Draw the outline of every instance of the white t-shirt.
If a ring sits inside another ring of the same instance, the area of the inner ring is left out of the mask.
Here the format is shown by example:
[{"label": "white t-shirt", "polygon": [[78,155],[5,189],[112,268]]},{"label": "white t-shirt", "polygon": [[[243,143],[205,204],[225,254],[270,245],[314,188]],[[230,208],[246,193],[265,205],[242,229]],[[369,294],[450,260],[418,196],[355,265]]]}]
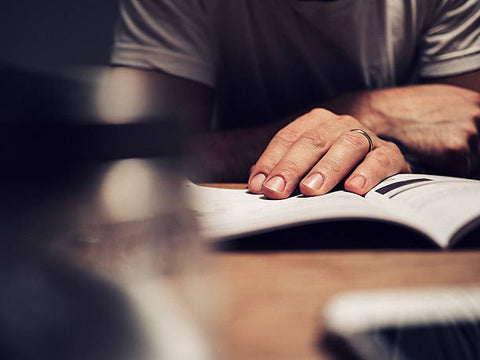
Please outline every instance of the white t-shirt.
[{"label": "white t-shirt", "polygon": [[251,125],[261,121],[268,121],[310,107],[330,97],[357,90],[382,88],[406,84],[420,77],[443,77],[480,69],[480,0],[339,0],[329,1],[301,0],[123,0],[112,55],[112,63],[148,69],[156,69],[205,84],[216,89],[220,117],[225,121],[226,127]]}]

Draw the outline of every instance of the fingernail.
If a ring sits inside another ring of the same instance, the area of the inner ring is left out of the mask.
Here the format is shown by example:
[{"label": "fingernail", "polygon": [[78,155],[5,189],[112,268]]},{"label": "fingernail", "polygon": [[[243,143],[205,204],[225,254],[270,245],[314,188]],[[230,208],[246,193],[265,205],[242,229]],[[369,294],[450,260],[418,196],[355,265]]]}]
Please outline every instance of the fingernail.
[{"label": "fingernail", "polygon": [[286,185],[285,181],[282,177],[278,176],[275,176],[267,181],[264,185],[266,187],[271,190],[279,193],[284,191]]},{"label": "fingernail", "polygon": [[318,191],[319,191],[324,181],[324,178],[322,174],[319,173],[315,173],[307,177],[307,179],[303,181],[303,185],[313,190]]},{"label": "fingernail", "polygon": [[355,175],[349,182],[350,185],[358,188],[362,188],[365,186],[366,182],[366,178],[362,175]]},{"label": "fingernail", "polygon": [[262,186],[267,176],[261,173],[260,173],[256,175],[255,175],[250,182],[250,186],[249,187],[250,191],[255,192],[261,192]]}]

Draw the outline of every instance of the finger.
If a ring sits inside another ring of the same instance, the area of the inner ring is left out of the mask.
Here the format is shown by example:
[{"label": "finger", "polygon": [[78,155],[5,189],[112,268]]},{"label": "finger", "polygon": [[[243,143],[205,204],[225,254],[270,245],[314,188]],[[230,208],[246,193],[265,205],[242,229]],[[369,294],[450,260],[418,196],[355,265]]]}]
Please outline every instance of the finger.
[{"label": "finger", "polygon": [[362,195],[364,195],[381,181],[388,177],[398,173],[409,173],[411,172],[409,164],[405,160],[402,154],[396,145],[392,143],[380,142],[384,145],[379,146],[366,155],[364,160],[352,173],[345,182],[345,190]]},{"label": "finger", "polygon": [[284,156],[300,135],[299,131],[292,126],[289,126],[279,131],[272,139],[263,153],[254,166],[250,175],[248,183],[250,192],[261,193],[263,183],[268,175],[275,166]]},{"label": "finger", "polygon": [[[341,135],[322,159],[314,166],[306,177],[300,182],[300,191],[307,196],[314,196],[324,194],[328,192],[344,178],[358,163],[362,161],[369,150],[370,146],[370,141],[363,134],[356,132],[348,131]],[[369,135],[372,140],[372,144],[375,149],[375,145],[376,138],[373,134]]]},{"label": "finger", "polygon": [[296,141],[285,155],[270,172],[263,185],[262,190],[266,197],[273,199],[282,199],[288,197],[296,187],[300,180],[317,162],[319,158],[323,157],[331,146],[336,136],[334,132],[319,128],[315,128],[306,132]]},{"label": "finger", "polygon": [[250,191],[256,193],[262,193],[262,186],[265,180],[272,170],[284,157],[295,143],[305,132],[310,130],[317,125],[316,119],[321,118],[330,118],[336,115],[326,110],[320,109],[316,109],[300,117],[282,129],[274,136],[263,153],[254,166],[250,175],[248,183]]}]

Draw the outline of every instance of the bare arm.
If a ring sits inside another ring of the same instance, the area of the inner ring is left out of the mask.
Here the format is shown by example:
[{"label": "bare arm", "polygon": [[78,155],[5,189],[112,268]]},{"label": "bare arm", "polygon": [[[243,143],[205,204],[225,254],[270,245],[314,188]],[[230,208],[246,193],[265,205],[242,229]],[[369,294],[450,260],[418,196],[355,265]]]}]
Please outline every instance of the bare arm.
[{"label": "bare arm", "polygon": [[409,166],[391,143],[374,138],[375,147],[372,152],[363,155],[355,140],[346,130],[357,122],[359,128],[370,129],[373,134],[398,139],[425,164],[427,170],[441,174],[476,177],[480,176],[480,143],[479,138],[480,116],[480,71],[432,81],[427,84],[361,92],[347,95],[326,102],[322,107],[347,116],[336,116],[332,113],[316,111],[299,118],[283,129],[275,136],[255,166],[249,179],[249,186],[252,191],[262,193],[272,198],[283,198],[289,195],[297,184],[305,195],[324,194],[351,172],[345,181],[345,189],[356,193],[363,194],[384,178],[395,173],[409,171]]},{"label": "bare arm", "polygon": [[356,93],[335,99],[324,106],[336,112],[350,114],[358,119],[377,134],[395,138],[402,142],[408,149],[422,161],[429,171],[437,173],[460,176],[478,176],[479,158],[479,137],[478,132],[480,120],[480,70],[463,75],[435,80],[424,80],[425,84]]},{"label": "bare arm", "polygon": [[[118,68],[119,73],[125,74],[135,72],[147,87],[153,86],[155,92],[163,95],[159,101],[168,109],[180,107],[185,121],[196,125],[196,131],[191,139],[190,160],[195,173],[201,181],[244,181],[253,165],[249,181],[250,189],[254,192],[262,192],[272,198],[283,198],[289,195],[298,184],[306,195],[317,195],[327,192],[349,174],[345,186],[348,190],[362,194],[384,178],[395,173],[409,171],[409,167],[395,145],[377,138],[375,133],[397,138],[433,164],[438,164],[439,172],[459,174],[462,170],[454,168],[459,165],[458,153],[465,158],[465,149],[449,148],[447,139],[458,139],[460,148],[468,143],[468,136],[477,137],[477,130],[471,126],[478,115],[478,93],[452,85],[431,84],[364,92],[345,96],[331,101],[325,107],[349,116],[338,116],[328,111],[319,109],[299,117],[294,117],[252,128],[227,131],[207,131],[213,100],[213,91],[205,86],[186,80],[155,72],[124,69]],[[374,140],[374,151],[368,155],[366,139],[361,135],[349,133],[350,128],[364,128]],[[279,176],[286,185],[280,188],[277,181]],[[477,84],[469,77],[469,83]],[[314,156],[304,156],[314,152]],[[364,183],[359,186],[359,179]]]},{"label": "bare arm", "polygon": [[279,129],[288,124],[291,119],[287,119],[254,127],[231,130],[211,131],[198,132],[192,136],[190,144],[190,168],[194,179],[205,182],[245,182],[248,178],[250,170],[265,149],[266,145]]},{"label": "bare arm", "polygon": [[292,119],[287,119],[253,128],[242,129],[227,131],[210,131],[210,125],[212,113],[214,93],[213,89],[199,83],[158,71],[138,69],[118,66],[110,69],[104,83],[102,100],[113,116],[128,116],[129,109],[136,109],[143,112],[153,111],[158,115],[171,116],[187,125],[190,135],[187,152],[190,167],[188,176],[200,181],[215,181],[246,182],[251,167],[259,157],[274,134]]},{"label": "bare arm", "polygon": [[[141,107],[148,109],[154,108],[157,113],[171,116],[190,125],[191,132],[189,157],[192,170],[189,175],[198,180],[207,181],[245,181],[253,164],[252,176],[259,172],[272,178],[279,174],[287,180],[288,186],[281,190],[258,187],[251,183],[251,190],[255,192],[263,192],[270,198],[283,198],[288,196],[298,184],[299,179],[308,172],[322,155],[330,153],[320,165],[328,168],[323,170],[316,166],[315,171],[329,172],[325,185],[320,189],[315,186],[316,182],[304,183],[302,190],[309,195],[316,195],[327,192],[352,170],[363,158],[368,150],[368,141],[359,133],[349,133],[349,129],[363,127],[359,122],[351,117],[339,117],[327,110],[316,110],[304,115],[267,124],[256,127],[229,131],[208,131],[208,126],[211,115],[213,96],[213,90],[197,83],[158,72],[116,67],[111,70],[108,80],[108,92],[117,103],[112,103],[111,107],[122,106],[124,102],[138,102]],[[350,190],[363,193],[387,176],[400,171],[408,171],[408,166],[395,146],[382,141],[371,132],[374,150],[365,165],[360,168],[367,181],[366,186],[351,186]],[[297,162],[295,152],[302,152],[305,139],[315,141],[314,137],[320,134],[322,127],[328,133],[319,140],[325,139],[325,143],[320,141],[315,144],[316,152],[307,165],[304,159],[299,159],[297,172],[289,173],[285,167],[290,161]],[[293,134],[296,139],[288,144],[276,141],[287,133]],[[272,160],[268,154],[280,152],[285,155],[290,154],[283,159]],[[342,163],[342,158],[351,159],[346,166],[333,164],[336,160]],[[265,150],[268,142],[273,136],[272,144]],[[298,140],[297,146],[290,147]],[[334,151],[328,152],[332,146]]]}]

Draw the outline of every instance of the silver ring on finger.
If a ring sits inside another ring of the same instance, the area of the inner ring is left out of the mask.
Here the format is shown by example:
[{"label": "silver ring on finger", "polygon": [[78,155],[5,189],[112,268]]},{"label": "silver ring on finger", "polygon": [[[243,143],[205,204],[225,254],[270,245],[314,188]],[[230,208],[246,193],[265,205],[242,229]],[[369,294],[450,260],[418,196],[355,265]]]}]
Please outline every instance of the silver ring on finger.
[{"label": "silver ring on finger", "polygon": [[356,132],[361,134],[367,139],[369,147],[368,152],[370,152],[371,151],[373,147],[373,143],[372,139],[367,132],[361,129],[353,129],[349,130],[352,132]]}]

